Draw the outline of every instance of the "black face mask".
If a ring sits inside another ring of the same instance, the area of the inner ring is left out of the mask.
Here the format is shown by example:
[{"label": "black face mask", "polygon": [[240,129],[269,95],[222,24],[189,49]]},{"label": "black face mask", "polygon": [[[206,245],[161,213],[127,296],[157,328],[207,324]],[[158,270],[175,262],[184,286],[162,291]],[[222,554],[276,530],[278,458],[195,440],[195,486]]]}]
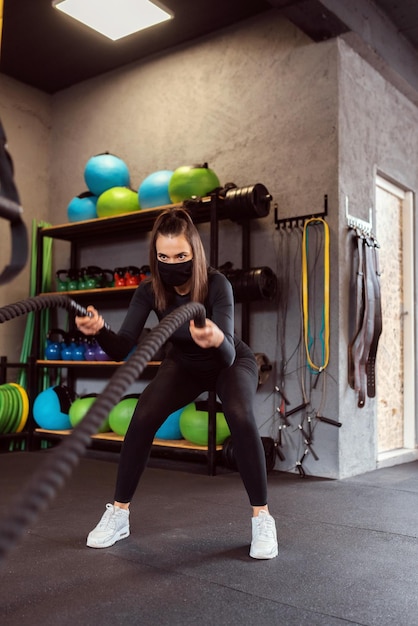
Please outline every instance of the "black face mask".
[{"label": "black face mask", "polygon": [[193,264],[193,260],[177,263],[165,263],[158,260],[158,269],[162,282],[167,286],[176,287],[184,284],[192,277]]}]

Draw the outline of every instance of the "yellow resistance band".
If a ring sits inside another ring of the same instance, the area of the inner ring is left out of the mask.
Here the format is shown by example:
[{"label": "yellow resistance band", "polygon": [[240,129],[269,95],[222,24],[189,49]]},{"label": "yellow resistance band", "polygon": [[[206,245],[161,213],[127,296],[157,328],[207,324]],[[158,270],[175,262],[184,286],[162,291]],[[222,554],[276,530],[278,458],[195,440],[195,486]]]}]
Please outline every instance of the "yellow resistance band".
[{"label": "yellow resistance band", "polygon": [[[305,350],[308,364],[313,371],[321,372],[327,367],[329,360],[330,314],[329,302],[330,263],[329,228],[324,219],[315,217],[307,220],[304,224],[302,244],[302,292],[304,335]],[[321,331],[323,346],[323,363],[320,365],[314,364],[310,356],[309,333],[309,286],[308,279],[309,275],[307,253],[307,231],[309,224],[318,223],[322,224],[324,232],[324,283],[323,306],[323,328]]]}]

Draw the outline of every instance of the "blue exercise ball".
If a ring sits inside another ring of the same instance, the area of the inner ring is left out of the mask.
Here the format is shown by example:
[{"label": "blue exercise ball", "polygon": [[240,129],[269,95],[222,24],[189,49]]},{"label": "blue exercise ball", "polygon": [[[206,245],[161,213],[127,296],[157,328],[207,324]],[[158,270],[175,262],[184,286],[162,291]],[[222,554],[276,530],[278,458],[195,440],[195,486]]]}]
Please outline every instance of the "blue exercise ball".
[{"label": "blue exercise ball", "polygon": [[84,178],[87,186],[90,191],[98,197],[107,190],[113,187],[130,187],[130,176],[127,164],[120,158],[114,155],[108,153],[104,153],[93,156],[87,161],[84,172]]},{"label": "blue exercise ball", "polygon": [[49,430],[64,430],[71,429],[72,425],[69,416],[69,412],[71,405],[75,399],[75,394],[67,387],[58,385],[49,388],[39,393],[34,402],[33,409],[33,418],[39,427]]},{"label": "blue exercise ball", "polygon": [[80,194],[72,199],[68,205],[67,210],[67,214],[69,222],[75,222],[88,220],[98,218],[96,206],[98,197],[91,192],[87,191]]},{"label": "blue exercise ball", "polygon": [[180,428],[180,416],[184,408],[182,408],[172,413],[171,413],[155,434],[155,439],[170,440],[178,440],[183,438]]},{"label": "blue exercise ball", "polygon": [[170,170],[161,170],[153,173],[146,177],[140,184],[138,192],[139,201],[141,208],[152,208],[167,205],[172,203],[168,192],[169,183],[174,172]]}]

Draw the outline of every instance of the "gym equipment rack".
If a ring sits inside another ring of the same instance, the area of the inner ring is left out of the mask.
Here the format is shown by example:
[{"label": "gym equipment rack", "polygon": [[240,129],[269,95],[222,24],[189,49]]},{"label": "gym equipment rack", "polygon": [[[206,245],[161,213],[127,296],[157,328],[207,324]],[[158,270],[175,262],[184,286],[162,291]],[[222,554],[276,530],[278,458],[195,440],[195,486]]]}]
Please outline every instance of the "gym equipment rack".
[{"label": "gym equipment rack", "polygon": [[[190,199],[181,204],[170,205],[113,216],[38,228],[37,237],[37,270],[36,293],[41,296],[42,262],[45,239],[50,238],[68,242],[70,246],[70,266],[77,268],[79,264],[80,251],[92,241],[114,241],[120,238],[134,240],[140,234],[150,232],[157,216],[168,207],[183,206],[189,211],[195,224],[210,223],[210,249],[209,262],[212,267],[218,267],[219,247],[219,221],[228,219],[239,224],[242,231],[242,270],[250,270],[250,223],[252,219],[264,218],[269,215],[272,197],[264,185],[259,183],[242,188],[230,183],[223,189],[216,190],[208,197]],[[35,312],[35,325],[32,357],[29,361],[30,381],[29,395],[32,401],[40,391],[41,378],[45,368],[57,372],[66,369],[69,384],[74,385],[77,375],[88,370],[106,376],[118,368],[120,363],[109,361],[98,362],[88,361],[53,361],[44,359],[41,342],[40,315]],[[178,441],[154,440],[152,454],[169,456],[175,451],[187,456],[207,454],[208,475],[216,475],[217,458],[221,456],[222,446],[216,444],[216,393],[208,392],[208,446],[198,446],[182,440]],[[91,302],[92,298],[106,302],[123,301],[128,303],[136,287],[106,288],[60,292],[83,303]],[[53,431],[37,428],[35,422],[30,418],[30,446],[35,449],[49,441],[51,445],[68,435],[71,431]],[[105,433],[91,436],[91,447],[119,451],[124,438],[112,433]],[[241,307],[241,335],[243,340],[250,345],[250,302],[242,302]],[[156,361],[150,361],[144,371],[142,378],[152,377],[160,364]]]}]

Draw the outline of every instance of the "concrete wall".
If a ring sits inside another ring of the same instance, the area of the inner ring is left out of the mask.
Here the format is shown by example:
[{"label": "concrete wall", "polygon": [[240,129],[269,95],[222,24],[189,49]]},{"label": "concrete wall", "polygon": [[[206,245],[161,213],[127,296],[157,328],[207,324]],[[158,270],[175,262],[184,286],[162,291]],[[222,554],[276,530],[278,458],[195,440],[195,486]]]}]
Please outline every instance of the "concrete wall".
[{"label": "concrete wall", "polygon": [[[338,55],[335,41],[318,46],[273,11],[268,15],[240,24],[197,42],[58,93],[53,99],[52,166],[52,198],[57,210],[55,221],[64,221],[66,206],[70,198],[84,189],[83,166],[91,155],[107,150],[121,156],[130,166],[133,187],[137,188],[143,177],[158,169],[173,169],[183,164],[208,161],[223,183],[231,181],[242,187],[260,181],[272,192],[281,217],[322,211],[324,194],[328,194],[334,216],[330,216],[333,232],[337,223],[337,115],[337,81]],[[251,346],[255,351],[264,353],[275,363],[279,360],[277,317],[278,302],[256,302],[251,307]],[[280,234],[274,227],[273,214],[252,224],[252,266],[270,266],[280,275],[282,267]],[[337,432],[319,425],[321,433],[315,445],[321,462],[307,460],[307,471],[334,477],[338,473]],[[260,389],[257,400],[257,416],[262,433],[277,436],[277,396],[274,392],[275,372],[266,385]],[[219,264],[229,260],[240,268],[241,249],[240,228],[229,222],[222,222]],[[293,470],[303,450],[297,424],[302,418],[298,414],[294,422],[296,433],[291,429],[283,468]],[[337,385],[329,384],[324,410],[334,416],[338,413]],[[294,390],[290,379],[289,397],[294,407],[302,402],[298,383]],[[334,333],[331,368],[335,368],[338,340]],[[112,254],[122,261],[127,249],[119,245]],[[94,244],[91,258],[100,259],[100,249]],[[107,248],[106,258],[112,257]]]},{"label": "concrete wall", "polygon": [[340,417],[344,424],[340,434],[339,453],[339,472],[341,476],[348,476],[376,468],[377,455],[376,428],[376,402],[369,399],[363,409],[357,409],[357,397],[347,384],[348,298],[349,262],[345,213],[345,196],[349,198],[349,213],[365,221],[369,221],[369,208],[375,206],[375,179],[377,171],[406,189],[416,193],[418,189],[418,108],[385,80],[341,40],[339,46],[340,65],[339,72],[339,163],[340,209],[340,296],[341,308],[339,336],[340,348]]},{"label": "concrete wall", "polygon": [[[23,85],[12,79],[0,74],[0,117],[7,136],[9,149],[14,162],[15,177],[24,211],[24,220],[26,224],[30,242],[33,220],[45,220],[49,219],[50,175],[51,98],[40,91]],[[0,327],[0,354],[5,355],[12,361],[19,361],[21,346],[26,322],[25,318],[17,318]],[[27,297],[29,290],[30,263],[13,282],[0,286],[0,301],[2,306]],[[2,269],[10,260],[10,238],[8,222],[2,221],[1,227],[0,265]]]},{"label": "concrete wall", "polygon": [[[314,431],[314,449],[319,459],[308,453],[302,464],[307,474],[329,477],[352,475],[375,467],[373,403],[359,411],[353,391],[347,387],[347,291],[349,262],[344,221],[344,193],[349,195],[353,206],[368,207],[372,201],[376,165],[399,179],[408,158],[400,140],[390,154],[386,150],[390,130],[384,125],[397,125],[399,105],[407,121],[400,125],[402,132],[416,124],[416,109],[342,42],[332,41],[315,44],[273,10],[268,14],[239,24],[208,37],[57,93],[50,99],[21,86],[27,108],[42,112],[47,121],[43,145],[37,124],[31,130],[31,148],[41,146],[41,171],[37,170],[37,199],[50,207],[50,220],[55,224],[67,222],[66,208],[71,198],[85,189],[83,170],[88,157],[106,150],[124,158],[130,169],[132,187],[137,188],[144,177],[157,169],[173,169],[183,164],[207,161],[223,182],[234,181],[239,187],[261,182],[271,191],[281,219],[323,212],[325,194],[328,198],[328,216],[331,238],[331,334],[329,367],[318,377],[309,372],[301,344],[300,283],[301,261],[301,229],[293,228],[276,229],[272,215],[252,222],[252,266],[271,266],[279,277],[278,301],[252,303],[250,346],[257,352],[264,352],[274,364],[274,372],[257,395],[256,412],[261,434],[277,437],[282,421],[276,412],[282,401],[274,386],[284,384],[290,410],[307,400],[307,409],[292,416],[290,428],[282,429],[285,461],[276,463],[278,468],[294,472],[306,448],[298,424],[308,428],[308,418]],[[145,237],[138,246],[114,244],[101,249],[100,242],[92,241],[84,259],[105,266],[144,261]],[[219,264],[229,260],[239,267],[241,255],[240,228],[227,220],[221,224]],[[68,267],[68,250],[65,244],[56,244],[56,266]],[[341,430],[315,420],[316,412],[343,422]],[[11,135],[18,132],[20,111],[7,119]],[[15,86],[6,81],[7,93],[0,102],[13,103]],[[110,322],[116,327],[120,314],[109,310]],[[416,189],[416,176],[409,165],[411,188]],[[314,313],[321,313],[321,299],[319,290]],[[23,150],[18,157],[27,168],[27,156]],[[320,230],[311,235],[320,247]],[[322,273],[321,260],[316,260],[316,272]],[[207,247],[208,228],[201,229]],[[236,306],[239,329],[240,305]],[[44,217],[38,202],[38,217]]]}]

